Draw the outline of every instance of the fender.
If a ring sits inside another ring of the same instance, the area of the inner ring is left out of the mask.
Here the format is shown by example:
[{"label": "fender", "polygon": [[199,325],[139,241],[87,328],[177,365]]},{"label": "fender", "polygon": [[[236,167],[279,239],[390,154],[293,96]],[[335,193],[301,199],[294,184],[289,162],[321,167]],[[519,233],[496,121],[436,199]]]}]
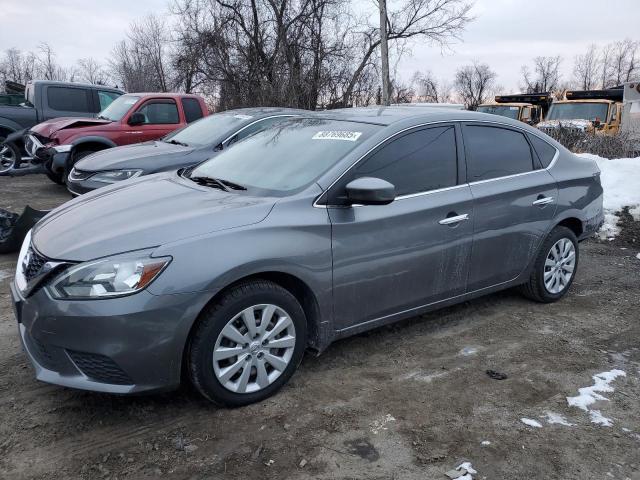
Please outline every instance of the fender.
[{"label": "fender", "polygon": [[74,148],[80,145],[87,143],[99,143],[104,145],[108,148],[116,147],[118,145],[110,139],[105,137],[99,136],[82,136],[71,142],[71,144]]},{"label": "fender", "polygon": [[0,117],[0,128],[3,128],[8,130],[12,132],[16,132],[18,131],[25,130],[23,126],[10,119],[4,117]]}]

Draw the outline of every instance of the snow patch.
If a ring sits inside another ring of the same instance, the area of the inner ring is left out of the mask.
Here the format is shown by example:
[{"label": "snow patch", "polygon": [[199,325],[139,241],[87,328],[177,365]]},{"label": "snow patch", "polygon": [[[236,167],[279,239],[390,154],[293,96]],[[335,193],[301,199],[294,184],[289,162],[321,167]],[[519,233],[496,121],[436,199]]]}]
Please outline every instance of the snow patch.
[{"label": "snow patch", "polygon": [[466,356],[470,356],[475,354],[478,352],[478,348],[469,346],[462,349],[459,353],[459,355]]},{"label": "snow patch", "polygon": [[445,376],[449,372],[430,373],[430,374],[419,371],[414,371],[400,377],[403,380],[414,380],[427,383],[431,383],[434,379],[439,378]]},{"label": "snow patch", "polygon": [[592,422],[598,424],[605,426],[612,426],[611,420],[603,416],[599,410],[590,410],[589,407],[597,401],[604,400],[610,400],[599,393],[611,393],[615,390],[610,384],[617,378],[626,376],[625,372],[619,369],[615,369],[610,371],[599,373],[593,376],[594,385],[587,387],[579,388],[579,395],[574,397],[566,397],[569,406],[573,406],[581,409],[589,413]]},{"label": "snow patch", "polygon": [[537,428],[542,428],[542,424],[539,422],[535,420],[527,418],[521,418],[520,421],[526,425]]},{"label": "snow patch", "polygon": [[563,415],[550,411],[546,411],[545,414],[547,423],[552,424],[557,424],[567,426],[572,426],[575,425],[567,421]]},{"label": "snow patch", "polygon": [[482,446],[487,446],[491,445],[491,442],[487,440],[483,441],[481,443]]},{"label": "snow patch", "polygon": [[477,471],[472,467],[472,463],[470,462],[463,462],[455,469],[460,470],[465,469],[468,473],[473,474],[477,474]]},{"label": "snow patch", "polygon": [[396,420],[392,415],[387,414],[380,419],[375,421],[370,424],[371,430],[372,433],[377,435],[380,431],[388,430],[387,424]]},{"label": "snow patch", "polygon": [[638,186],[640,182],[640,157],[615,159],[610,160],[593,154],[583,153],[577,156],[595,161],[601,172],[601,182],[604,192],[603,204],[605,213],[605,223],[599,234],[601,238],[611,238],[616,236],[620,231],[617,225],[618,218],[614,213],[625,207],[630,207],[630,212],[636,221],[640,220],[640,190]]},{"label": "snow patch", "polygon": [[4,270],[0,270],[0,281],[10,277],[11,275],[12,274],[8,271]]},{"label": "snow patch", "polygon": [[640,254],[639,252],[636,256],[636,258],[640,260]]}]

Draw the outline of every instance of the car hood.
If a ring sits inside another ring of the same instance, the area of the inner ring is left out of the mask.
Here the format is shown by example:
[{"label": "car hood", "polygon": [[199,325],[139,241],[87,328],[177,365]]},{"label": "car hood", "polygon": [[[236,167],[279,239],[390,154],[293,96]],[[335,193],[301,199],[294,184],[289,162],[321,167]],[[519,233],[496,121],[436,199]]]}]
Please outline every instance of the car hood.
[{"label": "car hood", "polygon": [[34,227],[32,238],[35,248],[46,257],[57,260],[84,261],[119,253],[148,248],[220,230],[239,227],[260,222],[266,218],[277,199],[269,197],[253,197],[239,192],[228,192],[200,186],[170,171],[124,182],[86,194],[62,205],[48,214]]},{"label": "car hood", "polygon": [[[182,146],[160,141],[152,141],[143,143],[117,147],[97,152],[75,164],[76,170],[91,172],[122,169],[141,169],[148,173],[162,170],[166,165],[179,164],[174,169],[180,168],[180,160],[193,153],[194,148]],[[188,159],[184,162],[188,164]]]},{"label": "car hood", "polygon": [[74,128],[82,128],[110,124],[110,121],[101,119],[77,117],[63,117],[49,120],[38,124],[31,128],[30,131],[49,138],[55,133],[60,130]]},{"label": "car hood", "polygon": [[561,128],[571,128],[583,130],[586,130],[592,127],[593,125],[591,121],[583,119],[568,119],[564,120],[546,120],[537,124],[537,128],[550,128],[554,129]]}]

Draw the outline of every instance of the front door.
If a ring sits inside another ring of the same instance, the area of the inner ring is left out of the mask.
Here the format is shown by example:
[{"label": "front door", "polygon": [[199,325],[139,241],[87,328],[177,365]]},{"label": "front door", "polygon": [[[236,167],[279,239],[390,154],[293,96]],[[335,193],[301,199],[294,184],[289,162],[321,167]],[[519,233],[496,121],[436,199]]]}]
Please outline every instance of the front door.
[{"label": "front door", "polygon": [[131,140],[127,143],[137,143],[160,138],[180,127],[180,120],[178,107],[173,99],[150,99],[137,109],[137,112],[141,113],[145,116],[145,121],[142,125],[128,126],[133,133],[128,136]]},{"label": "front door", "polygon": [[[463,164],[459,161],[456,146],[456,129],[452,124],[414,130],[390,140],[356,165],[331,189],[328,210],[332,226],[333,278],[334,309],[336,328],[342,330],[367,322],[372,322],[392,315],[464,293],[466,287],[467,267],[471,251],[473,204],[469,185],[459,183],[458,166]],[[365,176],[385,179],[396,186],[396,200],[385,206],[344,206],[344,187],[351,180]]]},{"label": "front door", "polygon": [[541,240],[548,230],[556,209],[558,193],[556,182],[550,174],[538,161],[525,135],[520,130],[479,124],[466,124],[463,129],[467,164],[467,177],[474,200],[473,249],[469,271],[468,291],[474,291],[513,280],[525,269],[537,250]]}]

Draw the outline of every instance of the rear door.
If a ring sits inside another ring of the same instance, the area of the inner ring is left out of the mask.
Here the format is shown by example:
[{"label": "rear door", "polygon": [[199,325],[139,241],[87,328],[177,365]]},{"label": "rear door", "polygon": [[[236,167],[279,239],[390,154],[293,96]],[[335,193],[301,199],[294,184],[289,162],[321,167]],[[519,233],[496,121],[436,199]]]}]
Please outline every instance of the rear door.
[{"label": "rear door", "polygon": [[[328,209],[332,227],[335,320],[337,329],[343,330],[365,322],[369,322],[464,293],[472,238],[472,199],[469,186],[458,181],[464,176],[462,157],[458,157],[456,138],[460,135],[453,124],[416,129],[397,136],[382,145],[362,160],[331,188]],[[364,176],[382,178],[395,185],[397,198],[389,205],[344,206],[345,185],[351,180]]]},{"label": "rear door", "polygon": [[540,163],[525,134],[518,129],[498,125],[466,123],[463,127],[464,140],[467,164],[467,177],[474,200],[473,243],[467,291],[473,291],[506,282],[515,278],[523,271],[536,251],[542,237],[548,230],[556,208],[558,192],[555,180]]}]

